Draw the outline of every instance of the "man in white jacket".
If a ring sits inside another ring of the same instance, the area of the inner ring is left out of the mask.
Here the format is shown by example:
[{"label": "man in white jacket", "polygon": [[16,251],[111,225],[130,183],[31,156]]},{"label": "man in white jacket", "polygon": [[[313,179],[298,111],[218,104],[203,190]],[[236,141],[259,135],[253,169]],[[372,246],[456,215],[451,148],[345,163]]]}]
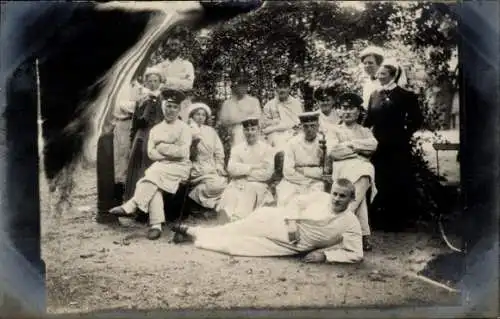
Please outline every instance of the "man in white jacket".
[{"label": "man in white jacket", "polygon": [[364,72],[366,77],[363,83],[362,88],[363,107],[365,111],[367,110],[370,97],[373,92],[379,89],[381,85],[376,76],[379,69],[384,60],[384,52],[382,48],[377,47],[373,46],[369,46],[363,50],[360,54],[360,59],[363,65]]},{"label": "man in white jacket", "polygon": [[181,41],[178,39],[172,39],[167,44],[165,49],[166,55],[166,59],[162,62],[158,63],[155,67],[161,70],[164,82],[163,84],[163,88],[181,91],[188,91],[192,89],[195,77],[193,64],[180,56],[181,52]]},{"label": "man in white jacket", "polygon": [[304,262],[319,263],[323,262],[332,263],[357,263],[363,261],[363,254],[361,228],[359,221],[352,211],[348,209],[350,203],[355,197],[355,190],[353,184],[344,178],[335,181],[331,194],[323,192],[316,192],[302,195],[295,198],[284,207],[261,207],[245,218],[220,226],[210,227],[177,225],[170,228],[175,232],[186,235],[193,239],[195,247],[235,256],[247,256],[256,257],[296,255],[303,253],[308,253],[305,257]]}]

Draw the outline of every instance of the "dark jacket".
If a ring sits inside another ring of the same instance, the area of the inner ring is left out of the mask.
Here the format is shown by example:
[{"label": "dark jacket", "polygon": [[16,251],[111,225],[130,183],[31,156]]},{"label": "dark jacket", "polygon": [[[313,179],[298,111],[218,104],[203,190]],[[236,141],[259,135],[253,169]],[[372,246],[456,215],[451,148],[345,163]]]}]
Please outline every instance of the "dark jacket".
[{"label": "dark jacket", "polygon": [[366,118],[364,122],[364,126],[373,128],[373,134],[378,141],[380,146],[391,145],[395,146],[397,145],[408,144],[411,137],[421,126],[423,122],[423,116],[420,109],[417,95],[398,86],[391,90],[375,91],[370,97]]}]

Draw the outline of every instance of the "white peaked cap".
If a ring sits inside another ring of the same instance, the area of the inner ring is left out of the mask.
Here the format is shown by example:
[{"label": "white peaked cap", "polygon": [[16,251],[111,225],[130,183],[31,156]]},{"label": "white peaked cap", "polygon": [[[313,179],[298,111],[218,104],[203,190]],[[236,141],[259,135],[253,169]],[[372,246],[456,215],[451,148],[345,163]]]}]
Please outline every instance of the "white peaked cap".
[{"label": "white peaked cap", "polygon": [[385,53],[383,49],[379,47],[375,46],[370,46],[361,51],[360,56],[360,58],[363,58],[369,55],[376,55],[384,57],[385,55]]}]

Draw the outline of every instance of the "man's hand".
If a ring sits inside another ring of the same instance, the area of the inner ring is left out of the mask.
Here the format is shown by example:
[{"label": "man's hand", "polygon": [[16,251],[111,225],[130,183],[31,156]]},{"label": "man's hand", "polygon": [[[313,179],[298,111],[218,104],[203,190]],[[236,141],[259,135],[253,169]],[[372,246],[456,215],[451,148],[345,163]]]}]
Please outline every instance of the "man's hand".
[{"label": "man's hand", "polygon": [[219,165],[217,165],[216,168],[217,173],[222,176],[227,176],[227,173],[223,166]]},{"label": "man's hand", "polygon": [[305,171],[304,167],[296,167],[295,170],[299,173],[303,175],[305,175]]},{"label": "man's hand", "polygon": [[322,175],[321,178],[322,181],[326,183],[333,184],[333,180],[331,175]]},{"label": "man's hand", "polygon": [[159,143],[155,145],[155,149],[162,154],[167,154],[170,144],[162,142]]},{"label": "man's hand", "polygon": [[350,149],[354,149],[354,146],[352,142],[350,141],[349,141],[342,143],[344,146]]},{"label": "man's hand", "polygon": [[293,220],[285,219],[285,224],[287,225],[288,233],[288,238],[290,243],[296,245],[300,239],[299,233],[296,222],[297,221]]},{"label": "man's hand", "polygon": [[200,141],[202,136],[201,137],[201,133],[199,131],[195,131],[193,132],[192,133],[192,139],[195,141]]},{"label": "man's hand", "polygon": [[326,261],[326,257],[324,253],[321,251],[313,251],[309,253],[304,257],[304,261],[307,263],[321,263]]},{"label": "man's hand", "polygon": [[288,238],[290,243],[295,245],[296,244],[297,244],[300,238],[299,236],[299,232],[297,231],[289,231],[288,234]]},{"label": "man's hand", "polygon": [[265,135],[269,134],[269,133],[273,132],[273,130],[274,126],[270,125],[262,129],[262,133]]},{"label": "man's hand", "polygon": [[268,164],[266,163],[259,163],[257,164],[253,164],[252,167],[253,170],[257,170],[264,169],[266,168]]}]

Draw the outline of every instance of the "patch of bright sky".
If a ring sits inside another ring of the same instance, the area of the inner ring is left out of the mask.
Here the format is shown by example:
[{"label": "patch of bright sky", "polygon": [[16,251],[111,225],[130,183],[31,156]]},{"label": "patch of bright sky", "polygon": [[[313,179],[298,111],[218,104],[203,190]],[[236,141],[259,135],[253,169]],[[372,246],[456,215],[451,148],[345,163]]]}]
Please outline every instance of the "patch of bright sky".
[{"label": "patch of bright sky", "polygon": [[365,8],[365,4],[364,1],[339,1],[339,6],[344,7],[351,7],[359,10],[363,10]]}]

